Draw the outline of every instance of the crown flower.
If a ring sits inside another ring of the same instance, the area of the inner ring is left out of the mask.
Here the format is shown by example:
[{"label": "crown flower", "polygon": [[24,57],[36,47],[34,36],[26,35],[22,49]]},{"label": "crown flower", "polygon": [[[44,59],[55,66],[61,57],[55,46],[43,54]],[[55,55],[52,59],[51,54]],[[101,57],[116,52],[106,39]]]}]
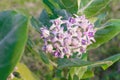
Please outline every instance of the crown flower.
[{"label": "crown flower", "polygon": [[49,29],[46,27],[45,26],[41,28],[40,29],[41,34],[40,34],[42,39],[44,40],[44,45],[42,49],[44,51],[47,53],[50,53],[56,57],[63,58],[64,58],[64,56],[70,57],[71,56],[75,53],[78,53],[78,55],[82,55],[81,54],[86,52],[86,50],[87,46],[93,43],[94,42],[95,42],[94,36],[96,31],[94,28],[94,24],[90,23],[88,19],[87,20],[83,14],[83,16],[79,16],[75,15],[75,17],[71,17],[67,20],[62,20],[62,17],[60,17],[54,20],[51,20],[52,25],[51,25]]}]

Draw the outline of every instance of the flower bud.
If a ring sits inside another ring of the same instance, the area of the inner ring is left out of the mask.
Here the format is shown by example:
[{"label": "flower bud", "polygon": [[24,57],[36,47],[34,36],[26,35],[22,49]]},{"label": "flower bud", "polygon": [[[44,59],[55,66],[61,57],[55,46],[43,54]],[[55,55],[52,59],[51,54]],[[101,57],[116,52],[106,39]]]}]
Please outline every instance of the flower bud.
[{"label": "flower bud", "polygon": [[60,57],[61,54],[60,53],[57,49],[53,54],[55,57]]},{"label": "flower bud", "polygon": [[79,44],[79,40],[76,38],[72,38],[72,43],[71,41],[72,46],[77,46]]},{"label": "flower bud", "polygon": [[46,46],[46,51],[50,53],[53,51],[53,46],[50,44]]},{"label": "flower bud", "polygon": [[42,38],[46,38],[50,35],[49,30],[45,29],[47,28],[42,28],[40,29],[41,31],[41,36]]},{"label": "flower bud", "polygon": [[70,16],[69,21],[70,23],[74,24],[76,22],[75,18],[71,17]]}]

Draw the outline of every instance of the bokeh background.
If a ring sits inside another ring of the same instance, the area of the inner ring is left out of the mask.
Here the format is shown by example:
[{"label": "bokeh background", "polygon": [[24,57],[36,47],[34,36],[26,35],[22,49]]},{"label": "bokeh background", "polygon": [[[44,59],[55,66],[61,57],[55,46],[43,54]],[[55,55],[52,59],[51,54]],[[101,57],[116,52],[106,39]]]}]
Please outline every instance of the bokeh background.
[{"label": "bokeh background", "polygon": [[[29,25],[29,36],[28,36],[30,40],[27,42],[24,54],[22,57],[21,62],[27,65],[32,72],[40,78],[40,80],[52,80],[55,75],[55,71],[51,65],[48,65],[44,64],[40,58],[38,53],[34,51],[31,51],[30,46],[35,50],[41,48],[39,33],[37,32]],[[39,16],[41,12],[44,7],[42,0],[0,0],[0,11],[13,9],[19,12],[20,12],[25,15],[29,15],[37,17]],[[120,34],[118,34],[115,38],[104,44],[99,47],[99,48],[92,50],[89,51],[89,60],[93,61],[100,60],[101,60],[115,54],[120,53]],[[95,72],[95,76],[92,78],[86,80],[120,80],[120,61],[118,62],[117,62],[106,70],[105,71],[100,68],[95,68],[95,70],[93,69]],[[110,19],[115,19],[120,18],[120,0],[111,0],[113,1],[109,4],[107,9],[106,12],[102,12],[104,13],[100,15],[101,19],[102,22],[106,21]]]}]

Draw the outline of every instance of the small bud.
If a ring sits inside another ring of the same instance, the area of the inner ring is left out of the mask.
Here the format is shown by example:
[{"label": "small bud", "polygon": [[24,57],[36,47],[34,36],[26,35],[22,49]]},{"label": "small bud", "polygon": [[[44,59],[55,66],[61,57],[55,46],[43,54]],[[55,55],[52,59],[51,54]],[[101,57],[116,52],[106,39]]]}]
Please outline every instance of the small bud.
[{"label": "small bud", "polygon": [[88,32],[88,36],[90,37],[94,37],[94,36],[93,32]]},{"label": "small bud", "polygon": [[60,53],[57,49],[53,54],[55,57],[60,57],[61,54]]},{"label": "small bud", "polygon": [[76,38],[72,38],[72,43],[70,43],[74,46],[77,46],[79,44],[79,40]]},{"label": "small bud", "polygon": [[50,35],[49,30],[46,29],[46,28],[42,28],[40,29],[41,31],[41,37],[46,38]]},{"label": "small bud", "polygon": [[70,23],[74,24],[76,22],[75,18],[71,17],[70,16],[69,21]]},{"label": "small bud", "polygon": [[87,43],[88,42],[84,39],[82,39],[81,43],[83,44],[81,45],[86,45]]},{"label": "small bud", "polygon": [[50,44],[46,46],[46,51],[50,53],[53,51],[53,46]]},{"label": "small bud", "polygon": [[59,48],[60,47],[60,43],[56,42],[53,44],[54,48]]}]

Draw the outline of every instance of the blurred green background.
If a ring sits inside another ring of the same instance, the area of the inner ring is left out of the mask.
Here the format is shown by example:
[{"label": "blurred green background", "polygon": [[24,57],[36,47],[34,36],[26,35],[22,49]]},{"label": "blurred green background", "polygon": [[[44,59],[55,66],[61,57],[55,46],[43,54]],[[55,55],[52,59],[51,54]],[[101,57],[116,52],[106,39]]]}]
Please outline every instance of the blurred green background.
[{"label": "blurred green background", "polygon": [[[40,58],[38,53],[34,51],[31,51],[29,44],[35,50],[39,48],[41,48],[39,33],[34,30],[30,25],[29,28],[29,36],[28,36],[30,40],[28,40],[25,50],[24,55],[22,57],[21,62],[27,65],[32,72],[40,78],[40,80],[59,80],[55,78],[53,79],[55,71],[51,65],[48,65],[44,64]],[[0,0],[0,11],[13,9],[24,14],[25,15],[27,14],[32,15],[36,17],[40,15],[41,12],[44,7],[42,0]],[[112,55],[117,54],[115,53],[120,53],[120,34],[105,44],[100,46],[99,48],[89,51],[89,60],[93,61],[97,60],[101,60]],[[95,68],[95,76],[92,78],[86,80],[120,80],[120,61],[119,61],[106,70],[105,71],[100,68]],[[107,20],[112,18],[113,19],[120,18],[120,0],[113,0],[108,6],[108,8],[109,10],[101,15],[100,16],[103,22]]]}]

